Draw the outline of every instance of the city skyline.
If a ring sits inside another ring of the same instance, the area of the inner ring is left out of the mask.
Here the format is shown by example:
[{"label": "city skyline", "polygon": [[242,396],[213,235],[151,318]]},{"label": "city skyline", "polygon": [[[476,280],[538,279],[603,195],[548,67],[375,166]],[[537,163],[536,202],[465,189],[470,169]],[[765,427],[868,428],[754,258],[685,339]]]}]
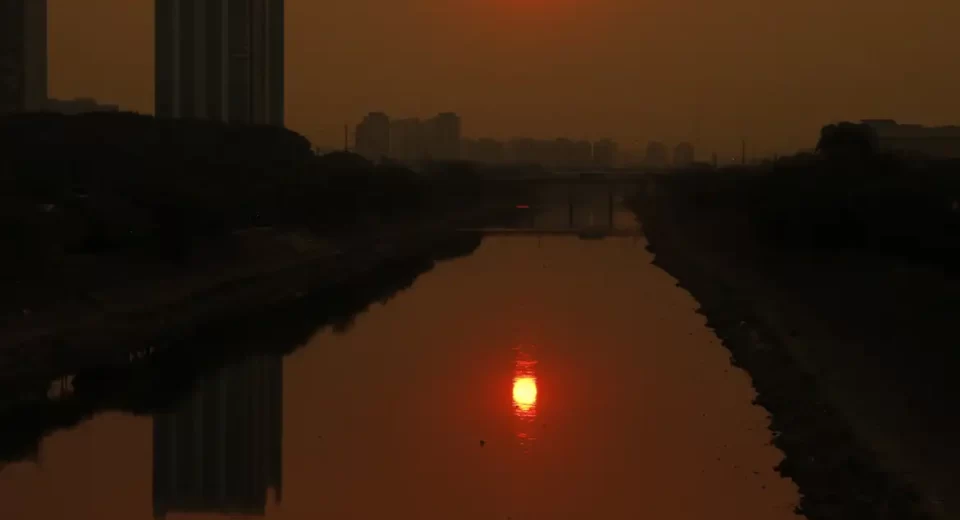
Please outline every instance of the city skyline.
[{"label": "city skyline", "polygon": [[[590,139],[606,135],[634,149],[653,139],[694,142],[705,154],[715,149],[722,156],[739,155],[741,138],[746,137],[758,154],[814,147],[818,130],[825,122],[880,117],[936,125],[960,120],[960,71],[946,66],[960,40],[946,21],[960,17],[960,4],[925,0],[910,8],[855,0],[825,12],[820,0],[773,9],[754,0],[736,0],[720,6],[692,0],[676,3],[599,0],[587,11],[571,0],[539,2],[470,1],[455,5],[432,0],[388,2],[370,0],[325,4],[287,0],[287,125],[320,145],[342,144],[342,125],[355,123],[373,106],[389,113],[435,113],[450,107],[468,121],[463,135],[507,138],[515,134],[543,138],[558,134]],[[51,0],[51,94],[59,98],[91,97],[148,114],[153,108],[153,0],[101,0],[91,3]],[[849,23],[863,11],[872,13],[871,25]],[[818,39],[807,38],[810,26],[818,26]],[[124,20],[98,28],[99,20]]]}]

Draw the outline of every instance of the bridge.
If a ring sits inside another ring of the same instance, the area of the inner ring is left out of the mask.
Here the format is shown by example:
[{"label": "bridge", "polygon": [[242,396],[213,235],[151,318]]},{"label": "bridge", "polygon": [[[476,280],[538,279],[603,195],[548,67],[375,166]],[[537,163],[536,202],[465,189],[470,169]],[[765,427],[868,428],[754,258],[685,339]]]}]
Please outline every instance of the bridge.
[{"label": "bridge", "polygon": [[484,181],[500,183],[550,184],[569,185],[579,185],[583,184],[600,185],[607,185],[636,184],[646,181],[647,173],[640,171],[624,171],[620,172],[600,171],[585,171],[583,172],[565,172],[553,174],[532,176],[490,177],[484,177]]},{"label": "bridge", "polygon": [[575,236],[583,240],[597,240],[612,237],[640,237],[644,235],[641,229],[590,228],[496,228],[477,228],[461,230],[482,233],[487,236]]}]

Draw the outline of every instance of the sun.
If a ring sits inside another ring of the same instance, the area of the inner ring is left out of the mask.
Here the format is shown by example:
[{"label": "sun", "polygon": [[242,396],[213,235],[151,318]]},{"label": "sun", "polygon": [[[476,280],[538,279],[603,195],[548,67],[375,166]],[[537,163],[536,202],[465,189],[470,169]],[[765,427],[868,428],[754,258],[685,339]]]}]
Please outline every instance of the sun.
[{"label": "sun", "polygon": [[513,399],[517,406],[524,410],[530,408],[536,404],[537,396],[537,391],[536,380],[534,377],[524,376],[515,379],[513,385]]}]

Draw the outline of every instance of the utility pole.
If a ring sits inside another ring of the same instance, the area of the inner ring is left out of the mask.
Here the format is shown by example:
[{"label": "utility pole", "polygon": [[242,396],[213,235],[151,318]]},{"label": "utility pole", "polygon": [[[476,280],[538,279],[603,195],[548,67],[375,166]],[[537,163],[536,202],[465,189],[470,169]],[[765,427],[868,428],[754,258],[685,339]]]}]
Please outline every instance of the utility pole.
[{"label": "utility pole", "polygon": [[349,152],[349,126],[348,124],[344,124],[344,150],[345,152]]},{"label": "utility pole", "polygon": [[696,154],[700,147],[700,139],[702,111],[701,102],[698,95],[694,124],[693,133],[694,155],[693,160],[696,161]]},{"label": "utility pole", "polygon": [[256,80],[255,61],[255,22],[255,9],[254,2],[250,1],[247,5],[248,9],[248,24],[247,28],[248,50],[248,79],[249,83],[248,92],[248,124],[254,124],[255,120],[255,86]]},{"label": "utility pole", "polygon": [[746,140],[744,137],[742,140],[741,161],[742,165],[746,165]]}]

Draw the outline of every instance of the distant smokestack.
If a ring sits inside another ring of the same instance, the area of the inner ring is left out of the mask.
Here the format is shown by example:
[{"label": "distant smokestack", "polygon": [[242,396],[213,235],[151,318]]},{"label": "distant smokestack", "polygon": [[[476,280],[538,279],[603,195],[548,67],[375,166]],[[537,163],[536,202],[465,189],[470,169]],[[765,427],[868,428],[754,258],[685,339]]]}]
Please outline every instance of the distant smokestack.
[{"label": "distant smokestack", "polygon": [[741,161],[744,166],[746,163],[746,139],[742,139]]},{"label": "distant smokestack", "polygon": [[344,128],[344,150],[345,152],[349,152],[349,125],[345,123]]}]

